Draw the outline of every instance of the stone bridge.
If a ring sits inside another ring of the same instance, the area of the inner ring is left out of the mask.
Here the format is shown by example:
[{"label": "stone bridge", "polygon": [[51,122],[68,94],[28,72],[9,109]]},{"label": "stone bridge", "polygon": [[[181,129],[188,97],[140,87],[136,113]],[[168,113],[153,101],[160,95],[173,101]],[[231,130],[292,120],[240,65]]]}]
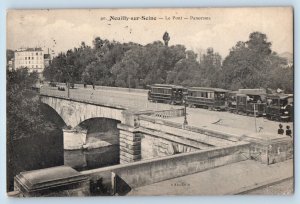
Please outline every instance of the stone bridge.
[{"label": "stone bridge", "polygon": [[67,97],[41,93],[41,101],[49,106],[59,114],[66,124],[64,131],[64,149],[82,148],[86,139],[86,130],[79,128],[84,121],[94,118],[106,118],[118,121],[117,128],[119,133],[120,165],[79,172],[69,167],[63,166],[21,173],[15,177],[15,190],[22,196],[37,196],[41,195],[52,196],[71,195],[75,196],[86,195],[98,195],[97,189],[105,187],[109,195],[128,193],[127,189],[143,186],[162,181],[203,171],[220,166],[251,159],[266,164],[270,164],[284,161],[293,157],[293,144],[291,139],[274,135],[249,135],[232,133],[230,129],[223,128],[222,132],[204,127],[195,127],[168,121],[164,118],[182,116],[184,112],[182,108],[162,110],[147,110],[140,111],[117,105],[109,105],[95,101],[87,100],[83,98]]},{"label": "stone bridge", "polygon": [[193,145],[185,139],[179,137],[174,140],[176,136],[165,136],[161,134],[157,134],[153,132],[149,135],[149,131],[141,131],[140,122],[140,118],[142,115],[156,118],[178,117],[183,115],[183,108],[176,109],[153,111],[135,111],[123,106],[116,106],[108,105],[81,99],[71,99],[66,97],[41,94],[40,98],[42,102],[52,108],[62,118],[66,125],[63,130],[64,150],[71,150],[80,149],[84,148],[87,140],[87,130],[82,128],[81,124],[90,119],[97,118],[104,118],[114,120],[118,122],[117,129],[120,148],[120,163],[126,163],[136,161],[143,159],[175,154],[179,152],[187,152],[199,149],[201,145]]}]

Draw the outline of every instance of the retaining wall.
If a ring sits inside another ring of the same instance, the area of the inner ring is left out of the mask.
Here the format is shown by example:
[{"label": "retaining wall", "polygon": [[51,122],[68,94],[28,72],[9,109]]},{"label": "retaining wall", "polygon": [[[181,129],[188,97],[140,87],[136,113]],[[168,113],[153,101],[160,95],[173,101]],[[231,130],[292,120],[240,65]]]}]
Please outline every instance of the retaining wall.
[{"label": "retaining wall", "polygon": [[187,175],[199,172],[220,166],[245,160],[249,157],[249,143],[243,142],[239,142],[230,146],[198,151],[165,157],[157,159],[153,159],[126,164],[91,170],[81,172],[82,174],[91,176],[91,179],[95,181],[101,179],[104,185],[113,186],[114,180],[114,175],[117,176],[131,188],[147,185],[165,180]]}]

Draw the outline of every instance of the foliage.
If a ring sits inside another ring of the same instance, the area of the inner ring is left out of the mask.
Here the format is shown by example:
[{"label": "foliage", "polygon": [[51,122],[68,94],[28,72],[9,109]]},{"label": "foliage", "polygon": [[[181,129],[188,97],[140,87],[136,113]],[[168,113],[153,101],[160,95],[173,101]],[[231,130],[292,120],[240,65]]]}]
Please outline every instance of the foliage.
[{"label": "foliage", "polygon": [[7,50],[6,51],[6,62],[11,61],[9,60],[13,59],[14,55],[14,51],[9,49]]},{"label": "foliage", "polygon": [[[222,75],[223,83],[224,88],[232,89],[235,90],[239,88],[274,88],[272,89],[281,88],[286,89],[287,92],[293,91],[286,85],[288,84],[292,85],[292,80],[291,76],[285,75],[283,66],[287,64],[287,61],[284,59],[279,57],[276,53],[272,52],[271,47],[271,43],[267,41],[267,38],[265,34],[256,32],[250,34],[248,42],[238,42],[235,47],[232,48],[229,54],[225,59],[223,63]],[[284,75],[277,75],[281,73]],[[279,79],[276,82],[275,79]]]},{"label": "foliage", "polygon": [[[254,32],[249,35],[249,40],[245,42],[240,41],[231,49],[229,54],[223,61],[220,55],[212,48],[208,48],[205,53],[198,56],[192,51],[187,49],[182,45],[178,45],[166,46],[165,42],[157,41],[143,46],[135,43],[122,43],[96,37],[93,42],[93,47],[86,46],[84,42],[79,47],[60,54],[54,58],[50,66],[45,68],[44,75],[47,80],[64,82],[68,81],[109,86],[116,86],[138,88],[146,88],[148,84],[161,83],[166,83],[179,84],[187,86],[196,86],[217,87],[235,90],[242,88],[268,88],[275,89],[280,88],[289,92],[293,91],[292,81],[293,69],[285,68],[288,62],[273,52],[265,34],[258,32]],[[170,36],[165,36],[162,40],[168,40]]]},{"label": "foliage", "polygon": [[8,70],[7,77],[7,133],[9,141],[22,138],[40,134],[53,124],[47,122],[43,116],[40,111],[40,104],[37,96],[31,89],[32,85],[36,83],[38,79],[38,74],[35,72],[29,74],[27,68],[9,71]]}]

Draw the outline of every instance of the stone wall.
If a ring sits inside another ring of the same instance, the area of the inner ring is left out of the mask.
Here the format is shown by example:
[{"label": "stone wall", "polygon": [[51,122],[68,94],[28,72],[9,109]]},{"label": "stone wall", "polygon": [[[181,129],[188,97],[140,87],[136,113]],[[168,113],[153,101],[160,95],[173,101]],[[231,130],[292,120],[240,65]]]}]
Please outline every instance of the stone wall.
[{"label": "stone wall", "polygon": [[116,176],[124,182],[131,188],[147,185],[165,180],[174,178],[199,172],[220,166],[245,160],[250,157],[249,150],[249,143],[239,142],[230,146],[214,148],[209,150],[201,150],[193,152],[163,157],[164,158],[152,159],[126,164],[91,170],[81,172],[82,174],[90,176],[92,180],[102,179],[101,180],[104,185],[114,186],[119,184],[113,184],[114,180],[111,175]]},{"label": "stone wall", "polygon": [[141,133],[141,160],[149,159],[153,158],[162,157],[168,156],[176,154],[190,152],[195,151],[200,149],[193,147],[178,143],[151,135]]},{"label": "stone wall", "polygon": [[250,149],[251,159],[255,160],[268,165],[284,161],[293,158],[293,144],[291,141],[285,140],[287,141],[273,142],[271,141],[262,143],[252,142]]}]

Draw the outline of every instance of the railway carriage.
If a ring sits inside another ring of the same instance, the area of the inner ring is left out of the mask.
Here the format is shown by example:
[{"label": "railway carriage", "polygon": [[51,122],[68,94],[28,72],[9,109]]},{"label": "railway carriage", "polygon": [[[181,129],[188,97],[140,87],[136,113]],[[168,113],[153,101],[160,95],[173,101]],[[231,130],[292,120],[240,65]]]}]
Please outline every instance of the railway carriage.
[{"label": "railway carriage", "polygon": [[189,107],[198,107],[207,108],[213,110],[225,110],[226,108],[226,95],[228,92],[228,90],[216,88],[200,87],[190,87],[189,89],[188,87],[188,92],[186,98],[186,103],[187,103]]},{"label": "railway carriage", "polygon": [[263,89],[239,89],[238,93],[236,95],[236,113],[243,114],[260,116],[264,116],[265,115],[266,107],[266,102],[265,104],[266,98],[266,91]]},{"label": "railway carriage", "polygon": [[148,100],[154,102],[159,102],[173,104],[183,104],[184,96],[186,95],[187,91],[187,90],[185,87],[181,86],[166,84],[155,84],[150,86],[149,85],[150,89],[148,93]]},{"label": "railway carriage", "polygon": [[266,96],[267,100],[266,98],[267,102],[266,115],[268,119],[274,120],[285,121],[292,121],[293,119],[293,94],[271,94]]},{"label": "railway carriage", "polygon": [[226,100],[227,102],[226,110],[230,112],[236,112],[237,104],[236,98],[238,91],[229,91],[227,94]]}]

